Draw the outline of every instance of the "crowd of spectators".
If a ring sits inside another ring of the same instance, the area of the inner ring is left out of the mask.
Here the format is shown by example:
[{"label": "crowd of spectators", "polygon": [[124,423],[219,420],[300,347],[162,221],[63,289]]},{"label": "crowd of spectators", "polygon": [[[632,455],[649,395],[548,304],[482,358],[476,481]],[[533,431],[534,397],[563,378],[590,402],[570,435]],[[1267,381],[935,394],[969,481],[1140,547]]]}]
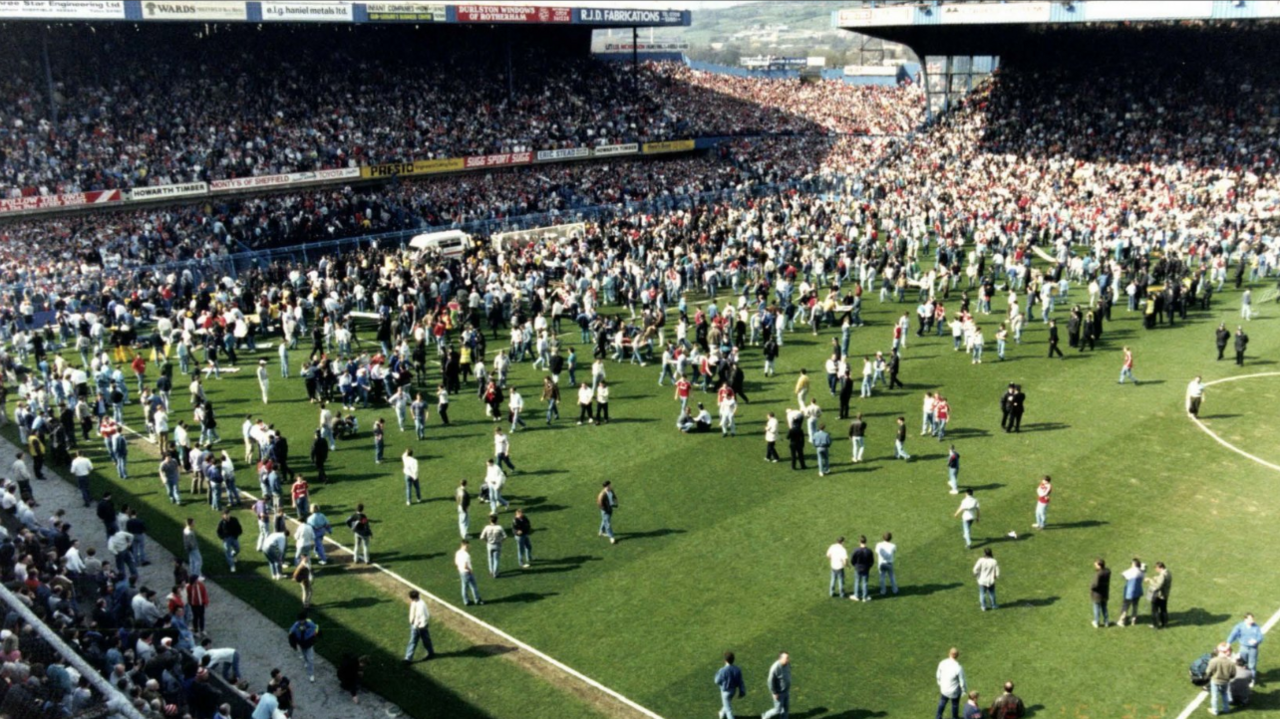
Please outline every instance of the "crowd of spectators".
[{"label": "crowd of spectators", "polygon": [[[0,66],[10,69],[0,79],[0,196],[48,194],[179,183],[406,161],[716,135],[758,134],[901,133],[913,129],[922,118],[922,94],[911,88],[859,87],[834,80],[804,85],[796,80],[742,78],[692,71],[677,63],[646,63],[637,74],[629,63],[596,62],[582,52],[559,54],[547,47],[516,47],[513,60],[492,48],[498,39],[468,31],[451,40],[425,39],[399,28],[374,28],[363,34],[294,28],[229,28],[199,37],[170,28],[62,28],[48,36],[58,117],[53,118],[37,34],[26,27],[5,27]],[[408,42],[425,44],[421,52],[403,52]]]}]

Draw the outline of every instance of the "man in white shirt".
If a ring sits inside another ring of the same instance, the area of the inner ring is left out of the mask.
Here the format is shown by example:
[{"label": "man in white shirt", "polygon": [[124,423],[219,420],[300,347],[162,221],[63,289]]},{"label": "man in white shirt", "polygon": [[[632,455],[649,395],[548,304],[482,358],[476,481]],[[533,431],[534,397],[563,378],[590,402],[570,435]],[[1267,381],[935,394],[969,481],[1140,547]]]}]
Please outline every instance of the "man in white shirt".
[{"label": "man in white shirt", "polygon": [[77,484],[82,496],[84,507],[89,507],[91,503],[91,497],[88,478],[93,469],[93,463],[79,451],[77,451],[75,457],[71,462],[70,471],[76,479]]},{"label": "man in white shirt", "polygon": [[429,629],[430,614],[427,606],[417,590],[411,590],[409,594],[410,602],[409,616],[410,636],[403,663],[408,664],[413,662],[418,644],[422,643],[427,653],[426,660],[432,660],[435,656],[434,647],[430,636]]},{"label": "man in white shirt", "polygon": [[1198,417],[1198,414],[1205,390],[1205,386],[1200,376],[1196,376],[1189,384],[1187,388],[1186,397],[1187,412],[1193,417]]},{"label": "man in white shirt", "polygon": [[494,461],[499,469],[505,463],[513,473],[516,469],[509,458],[510,448],[510,443],[509,438],[503,431],[501,427],[495,427],[494,432],[494,450],[495,456]]},{"label": "man in white shirt", "polygon": [[841,537],[827,549],[826,555],[830,562],[831,576],[829,591],[829,596],[843,598],[844,594],[845,567],[849,564],[849,554],[844,545],[845,537]]},{"label": "man in white shirt", "polygon": [[963,534],[966,548],[971,548],[971,527],[973,523],[979,521],[980,513],[979,503],[973,495],[973,489],[970,488],[965,490],[965,496],[953,516],[961,516],[962,520]]},{"label": "man in white shirt", "polygon": [[886,532],[881,542],[874,547],[879,569],[879,592],[882,597],[887,593],[886,579],[891,586],[894,594],[898,595],[898,587],[896,583],[895,566],[897,546],[892,542],[892,532]]},{"label": "man in white shirt", "polygon": [[509,407],[511,414],[511,419],[510,432],[514,433],[520,427],[527,427],[526,423],[520,418],[524,408],[524,401],[522,396],[516,388],[512,387],[510,390]]},{"label": "man in white shirt", "polygon": [[486,476],[484,482],[488,495],[488,499],[491,509],[491,514],[498,514],[498,505],[509,506],[509,502],[502,497],[502,489],[505,484],[506,476],[500,467],[495,464],[494,460],[487,460]]},{"label": "man in white shirt", "polygon": [[411,505],[411,492],[416,493],[417,499],[420,503],[422,501],[420,489],[419,474],[419,460],[414,457],[412,448],[407,448],[402,456],[403,469],[405,481],[405,486],[406,506]]},{"label": "man in white shirt", "polygon": [[952,719],[959,719],[959,700],[967,689],[967,685],[962,666],[958,663],[959,650],[953,647],[949,651],[948,657],[940,662],[936,671],[936,679],[940,693],[936,715],[936,719],[942,719],[942,715],[947,703],[951,702]]},{"label": "man in white shirt", "polygon": [[460,576],[462,596],[464,606],[473,603],[468,598],[468,590],[470,590],[470,595],[476,604],[483,605],[484,603],[479,596],[469,553],[469,541],[464,539],[461,543],[460,547],[455,553],[455,564]]}]

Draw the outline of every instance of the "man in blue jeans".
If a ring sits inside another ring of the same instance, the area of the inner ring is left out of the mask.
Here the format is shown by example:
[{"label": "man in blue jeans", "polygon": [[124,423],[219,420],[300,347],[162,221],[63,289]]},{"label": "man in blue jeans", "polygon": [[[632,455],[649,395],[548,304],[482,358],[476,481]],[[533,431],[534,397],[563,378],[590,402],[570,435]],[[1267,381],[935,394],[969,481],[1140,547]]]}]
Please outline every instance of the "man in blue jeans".
[{"label": "man in blue jeans", "polygon": [[597,497],[597,505],[601,512],[601,522],[598,536],[607,537],[612,545],[617,543],[611,525],[612,514],[618,505],[616,494],[612,488],[610,481],[604,481],[602,490]]},{"label": "man in blue jeans", "polygon": [[826,555],[830,563],[831,577],[828,596],[844,598],[844,590],[845,568],[849,563],[849,554],[845,546],[845,537],[839,537],[837,541],[828,548]]},{"label": "man in blue jeans", "polygon": [[403,662],[406,665],[412,662],[419,643],[423,645],[427,653],[426,660],[434,659],[435,655],[434,649],[429,630],[430,615],[426,603],[421,598],[419,591],[412,589],[409,593],[410,603],[409,619],[410,627],[410,635]]},{"label": "man in blue jeans", "polygon": [[812,433],[811,438],[811,442],[814,446],[817,452],[819,476],[823,477],[830,473],[830,448],[833,442],[831,435],[825,430],[825,424],[819,426],[818,430]]},{"label": "man in blue jeans", "polygon": [[[463,539],[455,555],[455,565],[459,573],[461,583],[462,597],[464,606],[471,604],[472,600],[477,604],[481,605],[485,604],[480,598],[469,555],[469,541]],[[471,600],[467,599],[469,591]]]},{"label": "man in blue jeans", "polygon": [[889,531],[883,535],[883,540],[875,546],[875,552],[879,565],[879,592],[883,597],[891,584],[894,595],[898,594],[898,587],[896,583],[895,566],[897,546],[892,542],[892,535]]},{"label": "man in blue jeans", "polygon": [[1226,640],[1230,644],[1239,642],[1238,655],[1244,659],[1249,670],[1257,673],[1258,650],[1265,637],[1260,627],[1256,624],[1254,615],[1247,613],[1242,621],[1233,628]]},{"label": "man in blue jeans", "polygon": [[940,694],[935,719],[942,719],[944,709],[949,701],[951,704],[951,713],[952,719],[959,719],[959,701],[967,689],[966,681],[963,669],[958,660],[959,650],[953,647],[949,650],[948,657],[940,662],[936,671],[936,679]]},{"label": "man in blue jeans", "polygon": [[735,666],[735,656],[733,652],[729,651],[724,654],[725,664],[716,673],[714,680],[720,691],[722,702],[722,707],[718,714],[719,719],[735,719],[731,706],[731,702],[735,695],[740,698],[745,696],[745,686],[741,670]]}]

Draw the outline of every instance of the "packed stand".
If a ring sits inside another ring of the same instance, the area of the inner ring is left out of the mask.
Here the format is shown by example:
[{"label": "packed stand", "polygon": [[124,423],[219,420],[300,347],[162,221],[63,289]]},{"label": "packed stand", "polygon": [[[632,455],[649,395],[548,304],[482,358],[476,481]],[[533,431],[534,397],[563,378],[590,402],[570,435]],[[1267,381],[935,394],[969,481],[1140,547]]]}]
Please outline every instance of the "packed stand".
[{"label": "packed stand", "polygon": [[376,233],[545,214],[569,220],[584,207],[625,204],[668,204],[681,198],[719,192],[743,192],[756,185],[782,183],[793,177],[856,176],[887,150],[888,140],[848,138],[761,138],[737,141],[710,155],[663,160],[571,163],[363,187],[341,187],[158,208],[15,220],[0,224],[0,285],[33,287],[48,291],[72,292],[108,270],[221,257],[238,251],[312,243]]},{"label": "packed stand", "polygon": [[665,89],[664,99],[671,112],[690,119],[688,129],[693,136],[725,134],[727,127],[742,135],[769,134],[818,134],[814,131],[828,134],[901,135],[917,130],[925,115],[924,92],[914,85],[890,86],[849,84],[839,80],[821,80],[813,83],[799,82],[793,78],[764,78],[695,70],[677,63],[647,63],[644,70],[653,83]]},{"label": "packed stand", "polygon": [[[58,110],[56,122],[51,116],[38,39],[23,25],[0,29],[8,41],[0,55],[0,179],[0,197],[159,185],[406,161],[716,135],[757,134],[900,133],[912,130],[922,117],[922,98],[916,90],[720,76],[693,72],[676,63],[646,64],[637,79],[630,64],[592,61],[572,42],[527,47],[515,41],[508,78],[507,56],[490,48],[507,40],[472,28],[450,37],[394,27],[367,27],[356,33],[298,27],[221,27],[196,37],[186,28],[59,27],[49,38]],[[423,48],[406,56],[406,43]]]}]

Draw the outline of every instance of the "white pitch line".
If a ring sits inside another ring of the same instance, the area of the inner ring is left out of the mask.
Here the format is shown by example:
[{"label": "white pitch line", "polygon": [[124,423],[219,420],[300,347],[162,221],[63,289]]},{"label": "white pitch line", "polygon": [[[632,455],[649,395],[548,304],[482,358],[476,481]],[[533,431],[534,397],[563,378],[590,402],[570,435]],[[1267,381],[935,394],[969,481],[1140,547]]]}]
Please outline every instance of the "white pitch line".
[{"label": "white pitch line", "polygon": [[[596,690],[601,691],[617,701],[651,719],[664,719],[660,715],[607,686],[481,619],[408,580],[397,573],[377,563],[368,564],[406,587],[416,590],[426,597],[460,617],[503,639]],[[326,542],[355,557],[354,549],[348,547],[329,537],[325,537]],[[122,428],[145,441],[152,440],[122,423]],[[239,493],[255,501],[257,497],[242,489],[237,488]],[[297,520],[286,514],[286,519],[293,524],[300,524]]]},{"label": "white pitch line", "polygon": [[[1191,420],[1202,430],[1217,442],[1228,449],[1255,462],[1274,470],[1280,471],[1280,466],[1242,450],[1224,440],[1213,431],[1197,417],[1188,415]],[[1280,376],[1280,372],[1268,372],[1224,378],[1205,383],[1205,387],[1239,380],[1262,377]]]},{"label": "white pitch line", "polygon": [[[1187,719],[1208,699],[1208,691],[1202,691],[1196,697],[1178,716],[1177,719]],[[1262,627],[1261,631],[1265,636],[1280,620],[1280,610],[1277,610]]]},{"label": "white pitch line", "polygon": [[[1205,425],[1198,417],[1188,415],[1191,420],[1202,430],[1221,445],[1238,454],[1269,468],[1280,471],[1280,466],[1259,458],[1240,449],[1222,439]],[[1208,699],[1208,692],[1201,691],[1178,716],[1177,719],[1187,719]],[[1205,383],[1205,387],[1250,378],[1280,376],[1280,372],[1268,372],[1224,378]],[[1280,609],[1278,609],[1262,627],[1262,634],[1267,634],[1280,620]]]}]

